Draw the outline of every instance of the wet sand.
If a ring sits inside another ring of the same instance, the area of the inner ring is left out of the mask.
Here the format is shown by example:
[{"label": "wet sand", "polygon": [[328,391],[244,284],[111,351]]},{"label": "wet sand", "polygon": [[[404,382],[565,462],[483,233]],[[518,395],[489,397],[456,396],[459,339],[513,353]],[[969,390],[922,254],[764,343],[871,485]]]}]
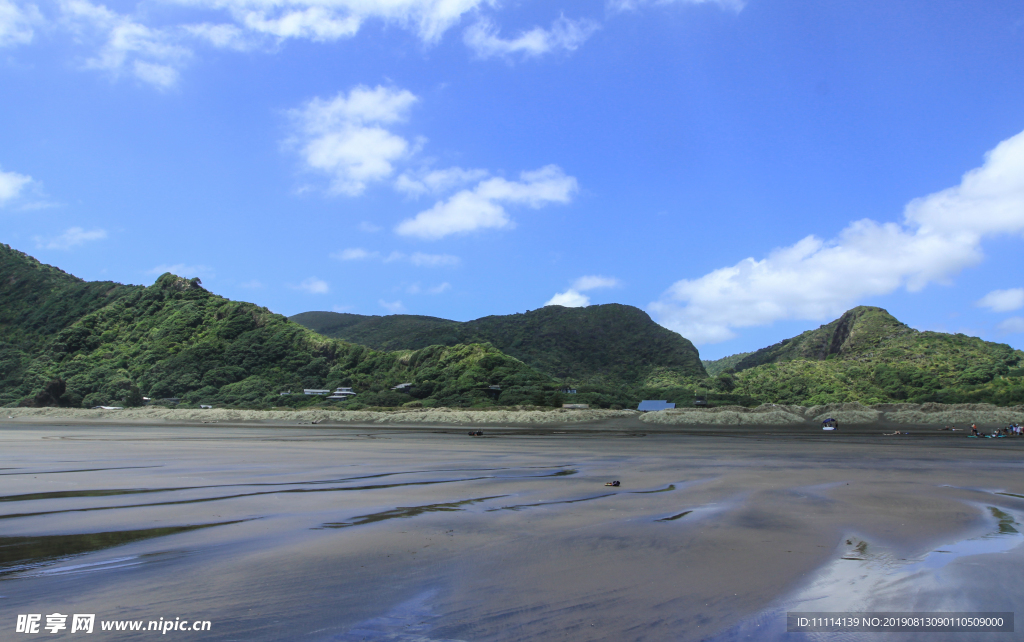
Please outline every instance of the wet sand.
[{"label": "wet sand", "polygon": [[[468,437],[466,426],[109,425],[36,417],[0,421],[0,628],[13,632],[18,613],[96,613],[98,620],[210,619],[210,632],[166,634],[202,640],[603,640],[860,639],[850,635],[785,634],[785,611],[1016,611],[1021,614],[1020,569],[1024,567],[1024,438],[975,440],[928,425],[901,425],[897,436],[889,425],[861,424],[831,434],[808,426],[658,426],[628,416],[581,424],[524,427],[481,425],[484,437]],[[927,640],[1022,640],[1022,633],[930,634]],[[153,632],[95,632],[94,639],[147,639]],[[870,640],[923,639],[920,634],[871,634]]]}]

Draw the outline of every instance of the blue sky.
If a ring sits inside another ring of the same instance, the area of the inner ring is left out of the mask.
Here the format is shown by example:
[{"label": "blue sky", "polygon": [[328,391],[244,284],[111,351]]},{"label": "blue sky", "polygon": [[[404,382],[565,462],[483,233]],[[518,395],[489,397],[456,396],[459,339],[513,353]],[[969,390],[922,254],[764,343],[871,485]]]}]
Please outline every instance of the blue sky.
[{"label": "blue sky", "polygon": [[150,0],[101,3],[90,0],[0,0],[0,240],[84,278],[149,284],[164,270],[201,278],[209,290],[286,314],[329,309],[367,314],[403,312],[463,320],[560,304],[631,303],[697,343],[705,359],[755,349],[831,320],[855,304],[881,305],[913,327],[971,334],[1024,348],[1024,6],[1018,1],[960,1],[620,0],[576,2],[457,0]]}]

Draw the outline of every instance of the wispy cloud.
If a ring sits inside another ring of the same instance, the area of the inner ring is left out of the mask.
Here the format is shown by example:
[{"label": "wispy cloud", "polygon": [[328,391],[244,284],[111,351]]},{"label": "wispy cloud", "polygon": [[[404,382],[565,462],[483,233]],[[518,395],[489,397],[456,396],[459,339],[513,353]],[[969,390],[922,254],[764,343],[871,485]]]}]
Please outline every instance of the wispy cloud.
[{"label": "wispy cloud", "polygon": [[404,306],[400,300],[392,302],[387,302],[382,299],[377,303],[382,307],[392,314],[397,314],[405,312],[406,310]]},{"label": "wispy cloud", "polygon": [[430,254],[419,252],[414,252],[409,259],[413,265],[421,267],[446,267],[457,266],[461,261],[459,257],[447,254]]},{"label": "wispy cloud", "polygon": [[980,307],[985,307],[995,312],[1005,312],[1019,309],[1024,306],[1024,288],[1013,288],[1015,289],[997,290],[990,292],[975,303]]},{"label": "wispy cloud", "polygon": [[12,172],[6,172],[0,171],[0,208],[20,197],[25,188],[31,184],[33,180],[30,176]]},{"label": "wispy cloud", "polygon": [[0,47],[4,47],[28,44],[33,40],[35,26],[43,22],[42,16],[35,5],[26,3],[18,4],[10,0],[0,0]]},{"label": "wispy cloud", "polygon": [[387,254],[377,251],[371,251],[363,248],[355,247],[346,249],[330,254],[331,258],[342,261],[380,260],[385,263],[401,261],[406,261],[418,267],[451,267],[459,265],[460,261],[459,257],[447,254],[430,254],[419,252],[408,255],[398,251],[393,251]]},{"label": "wispy cloud", "polygon": [[419,196],[427,194],[439,194],[483,179],[490,173],[482,169],[465,169],[458,167],[453,167],[444,169],[436,170],[406,171],[395,180],[395,189],[411,196]]},{"label": "wispy cloud", "polygon": [[304,291],[310,294],[327,294],[330,290],[329,284],[325,281],[315,277],[306,278],[302,283],[290,287]]},{"label": "wispy cloud", "polygon": [[596,275],[589,275],[580,277],[574,281],[570,288],[564,292],[556,293],[544,306],[557,305],[567,307],[585,307],[590,305],[590,298],[582,293],[584,292],[599,289],[620,287],[623,283],[617,278]]},{"label": "wispy cloud", "polygon": [[102,229],[96,229],[88,231],[80,227],[70,227],[63,233],[56,237],[46,238],[39,236],[34,237],[37,247],[45,249],[58,250],[66,250],[86,243],[107,238],[107,232]]},{"label": "wispy cloud", "polygon": [[405,291],[409,294],[415,295],[422,294],[438,295],[448,291],[452,288],[451,284],[447,282],[442,282],[442,283],[429,287],[424,288],[418,283],[414,283],[405,287]]},{"label": "wispy cloud", "polygon": [[180,68],[192,57],[192,51],[180,43],[180,36],[172,30],[148,27],[129,16],[117,13],[102,5],[93,4],[87,0],[61,0],[59,4],[63,23],[81,39],[101,42],[98,53],[85,61],[85,67],[107,72],[116,77],[128,73],[142,81],[161,89],[168,89],[177,82]]},{"label": "wispy cloud", "polygon": [[722,8],[738,12],[744,8],[745,4],[744,0],[607,0],[608,9],[612,12],[628,11],[637,10],[645,6],[654,5],[689,5],[712,4],[718,5]]},{"label": "wispy cloud", "polygon": [[997,327],[1004,334],[1011,334],[1024,333],[1024,317],[1017,316],[1008,318],[1001,322]]},{"label": "wispy cloud", "polygon": [[481,181],[473,189],[460,191],[444,201],[437,202],[434,207],[400,223],[396,228],[397,234],[432,240],[455,234],[466,233],[482,229],[510,228],[513,224],[502,204],[516,204],[539,208],[550,203],[568,203],[578,188],[576,179],[565,174],[562,169],[553,164],[534,171],[520,173],[520,181],[511,181],[498,177]]},{"label": "wispy cloud", "polygon": [[[1002,142],[988,154],[982,167],[967,172],[959,185],[915,200],[906,205],[902,223],[880,223],[867,219],[850,223],[837,238],[825,241],[810,235],[792,245],[772,251],[763,259],[748,258],[695,279],[683,279],[672,285],[660,300],[649,305],[660,323],[699,344],[714,343],[734,337],[736,328],[764,325],[783,319],[822,320],[837,316],[867,297],[887,294],[901,288],[914,292],[932,283],[943,283],[983,259],[982,242],[986,237],[1019,234],[1024,230],[1024,132]],[[1013,297],[1004,295],[995,297],[1003,302]]]},{"label": "wispy cloud", "polygon": [[239,284],[239,288],[240,287],[247,289],[261,289],[265,286],[259,281],[254,279]]},{"label": "wispy cloud", "polygon": [[539,27],[521,33],[516,37],[508,39],[500,37],[498,28],[490,19],[482,18],[464,32],[464,42],[480,58],[521,56],[526,57],[537,57],[555,51],[574,51],[588,39],[599,27],[598,23],[588,19],[572,20],[562,16],[554,21],[550,29]]}]

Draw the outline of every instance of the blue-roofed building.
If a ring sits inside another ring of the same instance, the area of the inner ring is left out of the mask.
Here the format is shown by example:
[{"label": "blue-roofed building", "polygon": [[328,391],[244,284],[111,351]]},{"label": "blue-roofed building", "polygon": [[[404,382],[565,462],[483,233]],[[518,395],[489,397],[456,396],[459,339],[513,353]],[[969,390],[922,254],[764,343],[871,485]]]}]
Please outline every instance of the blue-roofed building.
[{"label": "blue-roofed building", "polygon": [[658,411],[675,408],[675,403],[670,403],[664,400],[642,400],[638,407],[638,410],[643,412]]}]

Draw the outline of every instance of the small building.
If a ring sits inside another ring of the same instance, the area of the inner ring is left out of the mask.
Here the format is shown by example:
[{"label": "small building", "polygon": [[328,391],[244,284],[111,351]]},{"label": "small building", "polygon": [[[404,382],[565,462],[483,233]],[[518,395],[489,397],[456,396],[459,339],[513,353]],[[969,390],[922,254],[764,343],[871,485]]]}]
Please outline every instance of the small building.
[{"label": "small building", "polygon": [[653,412],[675,408],[675,403],[670,403],[665,400],[642,400],[638,407],[638,411],[645,412]]},{"label": "small building", "polygon": [[577,389],[568,387],[564,387],[559,391],[563,394],[577,394]]},{"label": "small building", "polygon": [[211,405],[206,405],[200,404],[200,409],[211,409],[214,407]]},{"label": "small building", "polygon": [[330,394],[332,392],[327,389],[304,389],[303,394],[312,396],[313,395],[325,396]]},{"label": "small building", "polygon": [[410,391],[414,383],[409,382],[407,383],[401,383],[391,388],[391,390],[408,393]]},{"label": "small building", "polygon": [[338,387],[332,395],[326,398],[334,400],[344,400],[356,395],[356,394],[351,387]]},{"label": "small building", "polygon": [[709,407],[708,402],[705,396],[696,396],[694,402],[694,406],[697,408],[705,408]]},{"label": "small building", "polygon": [[589,409],[589,404],[563,404],[562,407],[564,409]]}]

